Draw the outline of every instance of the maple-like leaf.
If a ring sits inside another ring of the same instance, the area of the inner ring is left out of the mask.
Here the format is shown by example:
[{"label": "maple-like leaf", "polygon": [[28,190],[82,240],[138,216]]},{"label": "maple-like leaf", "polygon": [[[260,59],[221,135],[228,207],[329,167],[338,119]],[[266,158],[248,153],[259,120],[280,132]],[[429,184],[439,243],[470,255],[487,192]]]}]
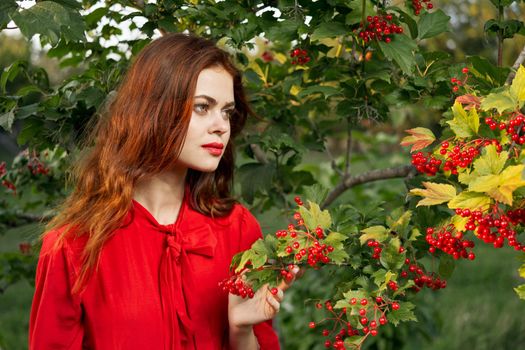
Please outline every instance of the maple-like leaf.
[{"label": "maple-like leaf", "polygon": [[504,151],[500,153],[497,152],[496,146],[492,144],[484,148],[482,155],[474,161],[473,165],[475,170],[474,173],[479,176],[488,175],[492,174],[495,175],[499,174],[503,169],[507,159],[508,159],[508,152]]},{"label": "maple-like leaf", "polygon": [[518,165],[514,166],[510,166],[506,168],[498,175],[489,175],[481,176],[471,181],[469,185],[469,191],[480,192],[485,193],[497,201],[505,204],[512,205],[513,201],[513,192],[518,188],[525,186],[525,180],[522,179],[522,173],[525,165]]},{"label": "maple-like leaf", "polygon": [[465,110],[469,110],[473,108],[477,109],[480,107],[481,103],[481,99],[478,97],[474,95],[470,94],[466,94],[464,95],[458,96],[455,101],[462,104],[463,105]]},{"label": "maple-like leaf", "polygon": [[520,65],[510,87],[510,94],[518,103],[518,108],[522,107],[525,100],[525,68],[521,65]]},{"label": "maple-like leaf", "polygon": [[435,137],[431,130],[421,127],[410,129],[405,131],[411,135],[403,138],[400,144],[403,146],[407,146],[412,145],[411,152],[417,151],[422,149],[426,147],[435,141]]},{"label": "maple-like leaf", "polygon": [[422,206],[420,205],[429,206],[439,204],[450,201],[452,199],[456,196],[456,190],[454,186],[446,184],[435,183],[429,182],[421,182],[426,189],[416,188],[410,191],[411,194],[424,197],[424,199],[420,200],[417,204],[417,206]]},{"label": "maple-like leaf", "polygon": [[458,208],[465,209],[467,208],[471,210],[485,209],[491,204],[491,199],[486,195],[482,193],[477,192],[463,191],[449,201],[448,206],[449,208],[454,209]]},{"label": "maple-like leaf", "polygon": [[448,121],[447,122],[454,133],[457,137],[464,138],[470,137],[476,135],[478,131],[479,127],[479,117],[477,113],[476,109],[471,109],[468,114],[457,100],[452,107],[452,111],[454,116],[452,120]]}]

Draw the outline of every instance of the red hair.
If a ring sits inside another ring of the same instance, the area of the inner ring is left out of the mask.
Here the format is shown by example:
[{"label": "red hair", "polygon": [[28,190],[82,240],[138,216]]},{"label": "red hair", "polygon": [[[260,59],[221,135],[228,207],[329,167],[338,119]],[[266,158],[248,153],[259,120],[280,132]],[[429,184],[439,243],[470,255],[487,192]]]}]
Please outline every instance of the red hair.
[{"label": "red hair", "polygon": [[[65,227],[59,243],[69,235],[87,235],[87,242],[84,251],[82,268],[73,291],[79,291],[96,265],[102,248],[113,232],[121,226],[126,215],[131,207],[134,188],[137,181],[169,169],[180,154],[193,110],[193,101],[198,75],[204,69],[212,67],[222,67],[233,77],[235,108],[231,121],[231,138],[240,132],[250,111],[243,89],[241,74],[232,63],[228,54],[209,40],[185,34],[167,34],[146,46],[136,58],[121,84],[114,100],[110,105],[108,111],[97,123],[87,141],[86,150],[72,169],[72,179],[75,184],[74,190],[61,206],[59,213],[48,225],[48,230]],[[235,202],[230,194],[233,178],[234,156],[233,143],[229,142],[216,171],[208,174],[189,169],[186,181],[191,190],[190,205],[199,212],[212,216],[224,216],[230,212]]]}]

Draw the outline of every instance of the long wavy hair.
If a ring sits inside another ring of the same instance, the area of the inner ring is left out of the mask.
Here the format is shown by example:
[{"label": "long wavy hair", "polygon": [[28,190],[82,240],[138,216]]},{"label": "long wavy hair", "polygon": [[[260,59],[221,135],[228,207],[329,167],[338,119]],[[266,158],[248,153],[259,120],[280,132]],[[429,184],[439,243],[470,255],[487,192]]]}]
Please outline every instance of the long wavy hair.
[{"label": "long wavy hair", "polygon": [[[210,41],[203,38],[178,33],[165,35],[146,46],[137,56],[122,82],[115,97],[86,140],[85,150],[73,167],[71,173],[74,189],[58,210],[59,214],[50,221],[46,230],[62,229],[57,245],[71,235],[88,235],[84,250],[81,270],[73,289],[76,293],[81,289],[96,266],[103,246],[115,230],[122,226],[126,215],[131,208],[133,191],[137,182],[170,168],[181,152],[193,109],[193,99],[199,74],[204,68],[221,67],[232,75],[234,88],[235,108],[231,121],[231,138],[235,137],[243,127],[250,110],[243,90],[241,74],[232,63],[228,54]],[[205,173],[189,169],[185,184],[191,188],[190,204],[195,210],[210,216],[225,216],[231,211],[235,201],[231,196],[234,161],[233,142],[229,142],[216,171]]]}]

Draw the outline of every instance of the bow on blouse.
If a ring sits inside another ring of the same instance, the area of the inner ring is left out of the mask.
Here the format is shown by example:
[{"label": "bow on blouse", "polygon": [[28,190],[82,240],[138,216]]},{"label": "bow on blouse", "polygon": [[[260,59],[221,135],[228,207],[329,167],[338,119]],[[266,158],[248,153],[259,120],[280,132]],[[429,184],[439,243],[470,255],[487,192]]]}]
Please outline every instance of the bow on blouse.
[{"label": "bow on blouse", "polygon": [[161,263],[160,276],[161,299],[163,315],[167,323],[166,350],[195,349],[192,324],[186,303],[185,292],[192,292],[191,278],[183,278],[185,274],[191,274],[192,267],[187,254],[196,254],[209,258],[213,257],[217,240],[209,226],[205,225],[193,230],[166,230],[166,246]]}]

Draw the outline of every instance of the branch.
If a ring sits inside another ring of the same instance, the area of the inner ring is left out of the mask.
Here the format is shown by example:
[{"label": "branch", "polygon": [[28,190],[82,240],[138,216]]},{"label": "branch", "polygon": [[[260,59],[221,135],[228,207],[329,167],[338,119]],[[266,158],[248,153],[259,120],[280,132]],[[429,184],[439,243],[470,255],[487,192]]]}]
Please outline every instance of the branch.
[{"label": "branch", "polygon": [[349,188],[362,184],[375,181],[396,178],[406,177],[416,172],[415,169],[412,165],[404,165],[404,166],[382,169],[373,170],[354,176],[349,175],[344,177],[341,181],[328,195],[326,199],[322,204],[322,208],[326,208],[328,206],[338,197]]},{"label": "branch", "polygon": [[254,153],[255,159],[261,163],[262,164],[268,164],[268,160],[265,153],[264,152],[257,144],[250,144],[250,147],[253,153]]},{"label": "branch", "polygon": [[509,85],[511,84],[515,76],[516,72],[516,71],[519,67],[525,60],[525,45],[522,50],[518,56],[512,67],[512,69],[508,76],[506,80],[506,84]]}]

